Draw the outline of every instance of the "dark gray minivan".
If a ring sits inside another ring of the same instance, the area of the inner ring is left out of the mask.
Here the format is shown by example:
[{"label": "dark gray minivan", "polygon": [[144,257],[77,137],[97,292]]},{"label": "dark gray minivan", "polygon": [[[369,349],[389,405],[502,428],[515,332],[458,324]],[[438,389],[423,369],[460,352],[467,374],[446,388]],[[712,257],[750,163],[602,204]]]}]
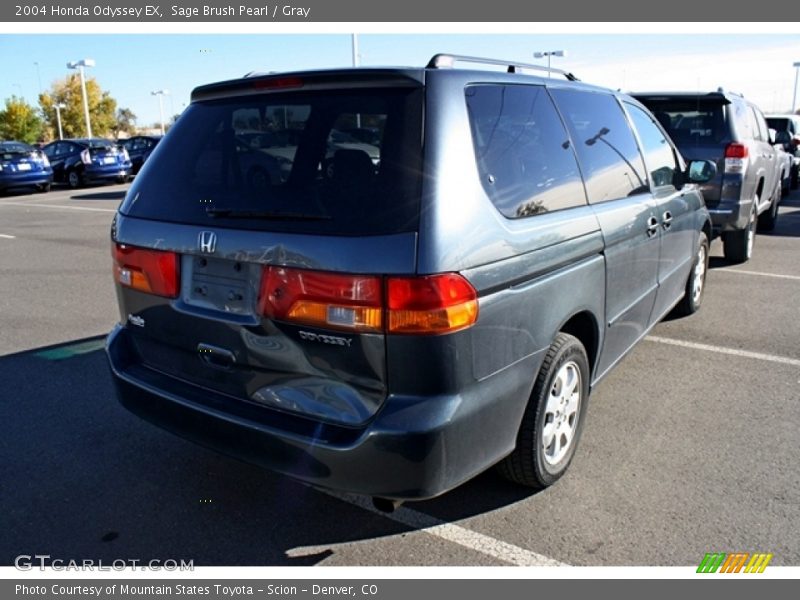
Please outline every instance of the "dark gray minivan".
[{"label": "dark gray minivan", "polygon": [[[196,88],[190,106],[163,140],[121,204],[111,234],[121,322],[108,337],[107,349],[120,401],[135,414],[191,440],[319,486],[394,500],[429,498],[441,494],[497,463],[508,478],[533,488],[553,484],[570,465],[582,428],[589,392],[656,323],[674,308],[686,315],[698,309],[703,296],[711,223],[696,183],[712,178],[715,167],[704,160],[686,165],[650,113],[630,97],[577,82],[524,74],[532,66],[437,54],[425,68],[353,69],[256,76]],[[458,61],[479,64],[475,69],[453,68]]]}]

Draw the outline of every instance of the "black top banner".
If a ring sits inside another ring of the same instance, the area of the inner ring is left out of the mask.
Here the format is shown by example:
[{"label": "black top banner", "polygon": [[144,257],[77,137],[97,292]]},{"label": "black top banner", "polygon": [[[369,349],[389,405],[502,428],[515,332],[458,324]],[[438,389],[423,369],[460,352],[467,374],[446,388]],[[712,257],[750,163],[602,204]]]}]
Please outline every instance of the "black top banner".
[{"label": "black top banner", "polygon": [[442,22],[653,22],[768,22],[786,14],[785,3],[781,0],[763,0],[751,10],[738,9],[733,5],[716,2],[699,3],[694,0],[672,0],[668,5],[643,3],[639,0],[618,0],[582,4],[550,2],[521,2],[517,0],[486,0],[468,3],[450,1],[410,0],[383,2],[372,0],[298,0],[294,1],[242,0],[207,2],[196,0],[181,0],[166,4],[133,0],[112,3],[75,0],[24,0],[0,5],[0,21],[7,22]]}]

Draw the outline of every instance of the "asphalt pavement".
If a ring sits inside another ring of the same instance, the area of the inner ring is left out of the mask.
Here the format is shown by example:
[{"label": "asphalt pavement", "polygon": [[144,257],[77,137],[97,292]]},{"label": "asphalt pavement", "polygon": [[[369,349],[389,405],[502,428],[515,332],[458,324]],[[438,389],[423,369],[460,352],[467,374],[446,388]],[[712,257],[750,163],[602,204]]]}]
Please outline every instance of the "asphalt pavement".
[{"label": "asphalt pavement", "polygon": [[332,495],[198,447],[137,419],[116,404],[101,341],[118,317],[111,276],[109,225],[127,186],[110,186],[0,197],[0,417],[5,435],[0,436],[0,565],[10,565],[19,554],[47,554],[64,559],[187,559],[199,565],[488,565],[565,563],[579,565],[697,565],[706,552],[772,552],[772,565],[800,565],[800,469],[800,259],[800,192],[784,199],[776,232],[758,236],[752,261],[731,267],[721,258],[721,243],[714,242],[704,305],[696,316],[662,322],[592,394],[581,445],[568,475],[550,489],[534,494],[508,483],[491,471],[435,500],[409,504],[390,516],[373,512],[362,498]]}]

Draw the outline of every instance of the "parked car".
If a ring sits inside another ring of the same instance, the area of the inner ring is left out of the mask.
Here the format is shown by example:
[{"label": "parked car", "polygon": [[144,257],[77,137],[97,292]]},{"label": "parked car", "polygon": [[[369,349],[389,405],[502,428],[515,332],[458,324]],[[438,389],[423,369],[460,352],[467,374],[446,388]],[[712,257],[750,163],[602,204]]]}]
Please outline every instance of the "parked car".
[{"label": "parked car", "polygon": [[100,138],[90,139],[68,139],[51,142],[42,148],[49,159],[53,170],[54,181],[66,183],[73,189],[87,184],[115,181],[119,183],[127,181],[131,174],[132,165],[126,150],[111,140]]},{"label": "parked car", "polygon": [[634,93],[633,95],[653,112],[687,160],[704,159],[713,161],[717,168],[717,177],[701,187],[714,227],[714,233],[722,236],[724,255],[731,262],[740,263],[749,260],[752,255],[757,228],[767,232],[774,229],[781,197],[781,186],[778,154],[773,145],[764,116],[756,105],[739,95],[720,90],[710,93],[671,92],[663,93]]},{"label": "parked car", "polygon": [[0,193],[5,193],[8,189],[21,188],[34,188],[38,191],[43,192],[49,191],[53,177],[53,172],[46,155],[31,145],[17,141],[0,141]]},{"label": "parked car", "polygon": [[[553,484],[571,463],[584,423],[589,392],[670,310],[689,315],[701,306],[712,223],[697,185],[713,177],[715,166],[707,160],[685,163],[649,111],[631,97],[574,81],[524,75],[521,66],[485,59],[504,70],[453,68],[479,59],[438,55],[421,69],[346,69],[253,77],[198,87],[187,110],[158,148],[158,158],[134,181],[111,227],[120,321],[108,337],[107,350],[120,402],[142,418],[202,444],[320,486],[369,495],[387,510],[400,500],[437,496],[496,464],[507,478],[536,489]],[[300,131],[287,178],[271,180],[267,188],[250,186],[237,147],[237,123],[280,133],[286,123]],[[381,124],[376,157],[355,146],[336,149],[330,174],[323,167],[333,130],[355,120]],[[653,393],[643,382],[642,396]]]},{"label": "parked car", "polygon": [[[779,178],[782,196],[790,194],[791,186],[791,181],[794,161],[795,157],[784,150],[783,144],[777,143],[773,145],[777,153],[777,164],[779,172]],[[769,128],[774,137],[771,139],[777,139],[775,130]]]},{"label": "parked car", "polygon": [[768,126],[776,131],[775,141],[783,146],[784,151],[785,151],[793,156],[793,161],[791,175],[791,189],[797,189],[800,169],[800,115],[794,114],[775,114],[766,116]]},{"label": "parked car", "polygon": [[132,165],[132,174],[136,175],[157,145],[163,136],[149,136],[141,135],[132,137],[122,140],[118,140],[118,144],[126,149]]}]

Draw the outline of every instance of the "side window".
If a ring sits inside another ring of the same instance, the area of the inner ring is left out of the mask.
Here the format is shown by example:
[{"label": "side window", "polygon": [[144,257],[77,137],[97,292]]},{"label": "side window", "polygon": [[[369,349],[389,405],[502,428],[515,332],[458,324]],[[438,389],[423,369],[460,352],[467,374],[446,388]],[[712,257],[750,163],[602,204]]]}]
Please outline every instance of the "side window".
[{"label": "side window", "polygon": [[626,102],[626,107],[637,131],[641,142],[646,164],[654,187],[673,186],[674,175],[678,167],[672,146],[650,116],[639,107]]},{"label": "side window", "polygon": [[56,156],[56,152],[58,145],[59,144],[53,144],[43,148],[43,150],[46,156],[50,159]]},{"label": "side window", "polygon": [[590,203],[597,203],[625,197],[644,192],[649,188],[642,159],[624,112],[613,95],[609,94],[560,89],[552,91],[556,102],[565,119],[576,149],[585,177]]},{"label": "side window", "polygon": [[769,141],[769,128],[763,115],[757,108],[753,108],[754,115],[759,128],[761,132],[761,139],[764,141]]},{"label": "side window", "polygon": [[484,190],[500,213],[509,218],[520,218],[587,204],[578,166],[568,135],[544,86],[500,85],[469,85],[465,91],[475,156]]},{"label": "side window", "polygon": [[749,122],[749,127],[753,133],[753,138],[762,141],[766,141],[767,137],[766,132],[761,129],[759,121],[756,115],[755,111],[752,107],[748,107],[747,113]]}]

